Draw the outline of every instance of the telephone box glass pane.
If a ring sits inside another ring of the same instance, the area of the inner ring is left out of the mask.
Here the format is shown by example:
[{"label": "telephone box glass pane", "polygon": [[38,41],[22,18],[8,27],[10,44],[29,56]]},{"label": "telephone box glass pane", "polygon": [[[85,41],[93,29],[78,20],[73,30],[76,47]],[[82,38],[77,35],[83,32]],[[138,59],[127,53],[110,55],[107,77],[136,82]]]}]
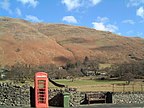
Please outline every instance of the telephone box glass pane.
[{"label": "telephone box glass pane", "polygon": [[45,84],[47,82],[44,80],[39,80],[38,83],[38,88],[42,88],[40,89],[45,88]]}]

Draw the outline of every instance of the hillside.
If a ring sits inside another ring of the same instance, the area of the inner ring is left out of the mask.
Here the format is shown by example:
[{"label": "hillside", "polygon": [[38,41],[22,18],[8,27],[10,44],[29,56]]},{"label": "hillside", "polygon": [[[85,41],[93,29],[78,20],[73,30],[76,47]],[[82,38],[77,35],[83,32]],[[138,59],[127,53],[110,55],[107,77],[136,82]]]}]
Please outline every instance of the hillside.
[{"label": "hillside", "polygon": [[31,64],[55,64],[60,65],[65,64],[68,60],[72,61],[81,60],[86,56],[90,57],[92,59],[96,59],[96,58],[103,62],[108,63],[116,63],[127,62],[133,60],[139,60],[144,59],[144,39],[138,38],[133,38],[120,36],[109,32],[97,31],[98,30],[83,27],[60,24],[33,23],[28,22],[24,20],[8,18],[4,17],[0,17],[0,65],[12,65],[18,62],[22,63]]}]

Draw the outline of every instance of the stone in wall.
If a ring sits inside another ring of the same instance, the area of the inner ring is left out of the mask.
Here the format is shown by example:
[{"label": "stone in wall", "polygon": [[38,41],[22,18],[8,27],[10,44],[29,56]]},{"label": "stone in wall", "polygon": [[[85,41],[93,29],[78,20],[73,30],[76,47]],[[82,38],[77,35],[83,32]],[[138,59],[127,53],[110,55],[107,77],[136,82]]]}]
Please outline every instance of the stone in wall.
[{"label": "stone in wall", "polygon": [[112,98],[114,104],[126,104],[130,103],[135,104],[139,104],[144,103],[144,92],[126,92],[122,93],[124,92],[121,92],[117,93],[113,93],[113,97],[112,95],[113,100]]},{"label": "stone in wall", "polygon": [[0,106],[30,106],[30,86],[28,85],[19,86],[15,84],[11,83],[0,83]]},{"label": "stone in wall", "polygon": [[78,91],[74,88],[69,88],[70,98],[70,106],[75,107],[80,106],[81,96],[80,97],[80,92]]}]

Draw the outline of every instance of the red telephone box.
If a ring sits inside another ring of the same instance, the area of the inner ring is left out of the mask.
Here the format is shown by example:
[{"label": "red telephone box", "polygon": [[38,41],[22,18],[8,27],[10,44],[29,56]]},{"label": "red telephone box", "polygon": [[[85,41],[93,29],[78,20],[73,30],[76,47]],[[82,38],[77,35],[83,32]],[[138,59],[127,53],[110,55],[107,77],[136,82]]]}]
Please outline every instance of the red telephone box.
[{"label": "red telephone box", "polygon": [[44,72],[37,72],[35,75],[35,102],[36,108],[48,108],[48,74]]}]

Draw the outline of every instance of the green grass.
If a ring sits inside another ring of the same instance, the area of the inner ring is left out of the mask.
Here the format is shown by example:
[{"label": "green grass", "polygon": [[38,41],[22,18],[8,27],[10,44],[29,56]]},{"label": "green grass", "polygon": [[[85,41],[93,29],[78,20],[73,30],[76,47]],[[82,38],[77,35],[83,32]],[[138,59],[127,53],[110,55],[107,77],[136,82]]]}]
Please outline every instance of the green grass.
[{"label": "green grass", "polygon": [[[80,79],[74,80],[72,83],[72,80],[61,79],[59,80],[53,80],[56,82],[62,84],[69,86],[67,87],[77,88],[78,91],[103,91],[108,92],[106,91],[113,92],[121,92],[142,91],[144,90],[144,86],[142,82],[137,82],[137,83],[133,81],[134,82],[132,82],[128,85],[123,85],[126,84],[126,81],[120,81],[104,80],[92,80]],[[49,84],[49,88],[59,88],[57,87],[56,87],[50,83]]]},{"label": "green grass", "polygon": [[55,82],[66,85],[71,86],[78,86],[91,85],[104,84],[123,84],[126,82],[124,81],[116,81],[102,80],[74,80],[72,83],[72,80],[62,79],[58,80],[54,80]]},{"label": "green grass", "polygon": [[[124,84],[127,82],[123,81],[116,81],[102,80],[96,80],[82,79],[77,79],[73,81],[71,80],[63,79],[59,79],[61,80],[53,80],[56,82],[60,84],[63,84],[68,86],[69,87],[73,88],[77,88],[78,91],[112,91],[112,85],[115,84]],[[58,87],[56,87],[50,83],[49,84],[49,88],[54,89],[52,88],[57,88],[58,90]]]}]

